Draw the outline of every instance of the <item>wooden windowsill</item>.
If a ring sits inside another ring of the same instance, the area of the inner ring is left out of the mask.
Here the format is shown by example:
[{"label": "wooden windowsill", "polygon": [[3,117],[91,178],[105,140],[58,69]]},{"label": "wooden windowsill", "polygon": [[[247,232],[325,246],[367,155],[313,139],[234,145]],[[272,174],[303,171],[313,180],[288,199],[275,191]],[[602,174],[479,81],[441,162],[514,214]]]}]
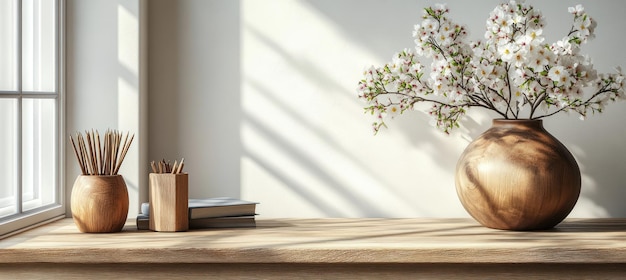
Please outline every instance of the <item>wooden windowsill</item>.
[{"label": "wooden windowsill", "polygon": [[78,232],[71,219],[64,219],[0,241],[0,268],[17,266],[27,269],[28,264],[72,265],[79,264],[124,264],[128,265],[203,264],[223,264],[220,268],[234,264],[256,264],[281,265],[280,269],[286,269],[285,265],[299,264],[326,265],[350,265],[374,264],[382,268],[387,264],[396,266],[406,264],[412,267],[442,264],[475,265],[502,264],[520,264],[587,265],[594,264],[620,266],[620,273],[626,263],[626,219],[570,219],[550,231],[516,232],[487,229],[468,219],[258,219],[256,228],[195,230],[186,232],[165,232],[137,231],[133,220],[129,221],[122,232],[111,234],[86,234]]},{"label": "wooden windowsill", "polygon": [[256,228],[197,230],[185,232],[156,232],[136,230],[134,222],[130,220],[122,232],[111,234],[86,234],[78,232],[71,219],[64,219],[0,241],[0,263],[56,262],[61,263],[298,263],[599,263],[626,263],[626,219],[608,219],[568,220],[553,230],[536,232],[513,232],[487,229],[468,219],[288,219],[258,220]]}]

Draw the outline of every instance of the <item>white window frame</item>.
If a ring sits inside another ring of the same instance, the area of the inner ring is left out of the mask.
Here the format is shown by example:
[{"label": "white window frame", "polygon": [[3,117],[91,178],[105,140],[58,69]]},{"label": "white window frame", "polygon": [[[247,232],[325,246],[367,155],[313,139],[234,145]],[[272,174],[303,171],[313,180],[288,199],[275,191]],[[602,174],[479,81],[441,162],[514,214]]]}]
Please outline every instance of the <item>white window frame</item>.
[{"label": "white window frame", "polygon": [[[21,0],[18,0],[18,28],[17,49],[18,65],[17,69],[18,81],[18,92],[0,92],[0,98],[12,98],[17,99],[18,107],[18,155],[16,163],[19,169],[17,197],[13,198],[18,202],[18,213],[0,219],[0,239],[23,231],[38,225],[65,217],[65,187],[64,168],[65,138],[64,134],[65,128],[65,39],[65,0],[54,0],[56,11],[56,78],[56,87],[55,92],[47,93],[29,93],[22,90],[21,86],[22,80],[21,27]],[[22,211],[23,208],[29,208],[28,201],[22,202],[22,182],[21,167],[22,123],[21,119],[22,111],[22,100],[28,98],[34,98],[38,99],[51,98],[56,100],[56,133],[55,180],[54,184],[55,200],[53,204],[36,208],[28,211]]]}]

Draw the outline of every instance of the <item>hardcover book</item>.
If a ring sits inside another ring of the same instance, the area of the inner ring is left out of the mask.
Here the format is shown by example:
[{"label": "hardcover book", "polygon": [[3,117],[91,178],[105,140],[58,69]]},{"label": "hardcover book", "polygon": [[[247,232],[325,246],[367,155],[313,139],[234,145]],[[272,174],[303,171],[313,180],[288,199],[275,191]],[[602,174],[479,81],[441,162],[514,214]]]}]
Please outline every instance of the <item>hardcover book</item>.
[{"label": "hardcover book", "polygon": [[138,230],[149,230],[149,217],[148,215],[140,214],[137,217],[136,221],[136,225]]},{"label": "hardcover book", "polygon": [[188,207],[189,207],[189,219],[222,217],[243,216],[252,216],[256,215],[256,206],[257,202],[251,202],[228,197],[219,197],[215,198],[195,199],[189,199]]},{"label": "hardcover book", "polygon": [[[255,216],[242,216],[238,217],[227,217],[211,218],[189,219],[189,229],[196,229],[219,228],[235,228],[256,227]],[[138,230],[149,230],[149,216],[141,214],[137,216],[136,224]]]},{"label": "hardcover book", "polygon": [[[189,228],[217,228],[240,227],[256,227],[255,219],[257,202],[252,202],[229,197],[215,197],[217,198],[191,199],[188,200],[189,215]],[[141,212],[137,217],[136,223],[138,230],[149,229],[149,203],[142,203],[141,208]]]},{"label": "hardcover book", "polygon": [[227,217],[213,218],[209,218],[189,219],[189,225],[190,229],[195,229],[218,228],[237,228],[252,227],[256,227],[256,222],[254,216],[241,216],[237,217]]}]

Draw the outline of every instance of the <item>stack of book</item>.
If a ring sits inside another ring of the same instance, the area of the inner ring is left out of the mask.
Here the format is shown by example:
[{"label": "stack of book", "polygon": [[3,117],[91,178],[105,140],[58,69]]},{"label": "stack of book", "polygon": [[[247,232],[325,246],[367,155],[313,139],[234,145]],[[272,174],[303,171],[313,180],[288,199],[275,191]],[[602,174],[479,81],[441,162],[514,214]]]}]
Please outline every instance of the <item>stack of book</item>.
[{"label": "stack of book", "polygon": [[[189,199],[188,203],[189,213],[189,229],[216,228],[251,227],[256,227],[255,217],[256,215],[256,208],[257,202],[253,202],[227,197],[216,197],[218,198],[195,199]],[[141,206],[141,212],[137,217],[136,223],[139,230],[145,230],[149,229],[149,203],[143,203]]]}]

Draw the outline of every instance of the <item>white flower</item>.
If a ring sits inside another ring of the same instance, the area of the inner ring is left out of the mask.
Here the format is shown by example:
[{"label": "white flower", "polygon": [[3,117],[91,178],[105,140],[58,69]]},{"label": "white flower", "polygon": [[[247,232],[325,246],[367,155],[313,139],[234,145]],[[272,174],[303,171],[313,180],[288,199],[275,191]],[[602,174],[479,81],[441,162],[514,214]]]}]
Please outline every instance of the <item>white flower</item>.
[{"label": "white flower", "polygon": [[500,46],[498,50],[500,57],[503,61],[510,62],[512,61],[514,57],[518,47],[515,43],[511,43],[504,45]]},{"label": "white flower", "polygon": [[493,65],[489,64],[482,64],[476,68],[476,73],[479,78],[482,78],[487,79],[492,74],[494,67]]},{"label": "white flower", "polygon": [[538,71],[545,65],[543,64],[544,60],[539,56],[532,56],[529,60],[527,65],[530,69],[531,68],[536,71]]},{"label": "white flower", "polygon": [[555,66],[550,69],[548,76],[553,82],[555,82],[557,86],[565,85],[569,80],[569,75],[566,69],[562,66]]},{"label": "white flower", "polygon": [[539,45],[539,44],[543,43],[544,39],[543,35],[542,37],[543,30],[541,29],[537,29],[533,30],[528,30],[528,31],[525,35],[527,41],[528,39],[529,44],[535,46]]},{"label": "white flower", "polygon": [[589,65],[579,64],[576,68],[576,72],[579,80],[585,84],[585,85],[589,86],[593,84],[593,81],[597,79],[597,72],[593,67],[593,65]]},{"label": "white flower", "polygon": [[526,83],[527,83],[528,80],[530,76],[532,76],[533,73],[529,70],[522,68],[518,68],[515,70],[515,74],[513,80],[513,81],[515,85],[520,86]]},{"label": "white flower", "polygon": [[417,24],[414,29],[413,33],[413,37],[416,39],[415,42],[417,46],[421,46],[423,42],[427,41],[429,36],[430,36],[430,32],[425,29],[424,27]]},{"label": "white flower", "polygon": [[363,71],[365,72],[364,73],[366,80],[377,80],[379,77],[377,69],[373,66],[372,66]]},{"label": "white flower", "polygon": [[387,112],[391,118],[395,118],[397,116],[401,113],[401,108],[400,106],[396,104],[393,104],[387,107]]},{"label": "white flower", "polygon": [[569,37],[566,37],[561,40],[557,41],[556,43],[552,44],[551,48],[554,54],[557,55],[571,55],[572,53],[572,45],[569,41]]},{"label": "white flower", "polygon": [[517,68],[522,67],[522,66],[526,61],[526,57],[527,51],[526,53],[525,49],[519,49],[513,56],[512,61],[515,65]]},{"label": "white flower", "polygon": [[429,18],[428,18],[424,20],[421,25],[422,27],[425,31],[430,33],[433,34],[438,30],[439,26],[439,22],[436,20]]},{"label": "white flower", "polygon": [[591,17],[587,16],[581,16],[583,17],[578,17],[575,21],[576,26],[580,28],[586,29],[590,27],[591,27],[592,22]]},{"label": "white flower", "polygon": [[419,24],[418,24],[414,25],[414,27],[413,34],[412,34],[414,38],[419,38],[420,36],[421,28]]},{"label": "white flower", "polygon": [[424,67],[419,62],[415,62],[409,69],[409,71],[412,75],[416,76],[422,71]]},{"label": "white flower", "polygon": [[434,11],[437,12],[448,12],[447,4],[443,3],[445,4],[436,3],[438,4],[435,4],[435,8]]},{"label": "white flower", "polygon": [[591,34],[592,36],[592,19],[588,16],[581,16],[576,19],[574,23],[575,29],[576,27],[578,31],[576,33],[581,39],[584,42],[586,42],[588,37],[589,38]]},{"label": "white flower", "polygon": [[545,66],[553,62],[554,58],[554,56],[553,52],[549,51],[545,45],[538,48],[535,51],[534,58],[535,56],[540,60],[540,64],[541,66]]},{"label": "white flower", "polygon": [[443,47],[447,47],[451,45],[453,41],[453,39],[450,33],[440,33],[438,37],[436,38],[438,43]]},{"label": "white flower", "polygon": [[435,95],[443,95],[445,92],[445,86],[441,80],[433,80],[431,86],[431,87],[433,90]]},{"label": "white flower", "polygon": [[567,99],[563,98],[562,98],[557,101],[557,105],[561,108],[562,108],[566,107],[569,103]]},{"label": "white flower", "polygon": [[568,7],[568,12],[575,15],[576,16],[581,16],[584,11],[584,7],[580,4],[579,4],[574,7]]},{"label": "white flower", "polygon": [[489,30],[488,29],[485,33],[484,38],[488,41],[493,41],[495,37],[494,32],[493,32]]},{"label": "white flower", "polygon": [[514,21],[511,15],[501,12],[499,13],[498,14],[498,18],[496,24],[499,26],[500,32],[505,33],[511,33],[514,23]]}]

